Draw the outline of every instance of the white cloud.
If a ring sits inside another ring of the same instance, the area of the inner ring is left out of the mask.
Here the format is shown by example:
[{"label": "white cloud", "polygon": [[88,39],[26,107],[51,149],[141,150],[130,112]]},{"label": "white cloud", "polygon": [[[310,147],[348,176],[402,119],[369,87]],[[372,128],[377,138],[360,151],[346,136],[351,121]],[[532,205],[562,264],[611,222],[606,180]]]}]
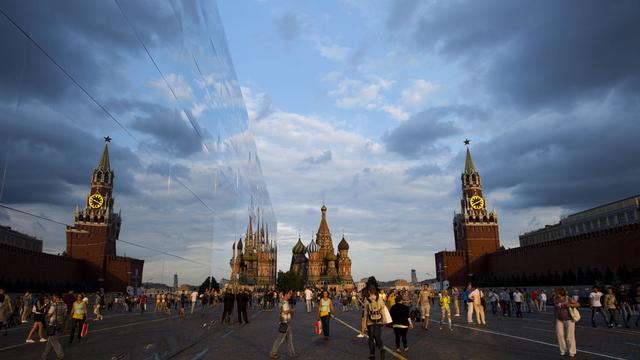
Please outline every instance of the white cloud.
[{"label": "white cloud", "polygon": [[381,78],[376,78],[369,82],[365,82],[358,80],[348,78],[344,78],[338,82],[337,88],[329,92],[329,96],[336,98],[336,106],[347,109],[359,108],[363,108],[371,110],[380,108],[384,98],[382,92],[390,89],[394,81]]},{"label": "white cloud", "polygon": [[[458,201],[447,189],[457,189],[454,183],[457,177],[452,175],[432,176],[407,182],[405,172],[413,163],[386,153],[383,146],[374,140],[336,126],[321,117],[286,112],[276,108],[267,116],[252,126],[274,208],[280,222],[279,237],[282,241],[279,251],[279,268],[288,269],[291,258],[291,247],[297,240],[297,233],[301,230],[303,243],[308,244],[318,227],[320,216],[319,208],[324,200],[329,209],[328,219],[336,247],[343,229],[351,246],[350,255],[353,261],[353,274],[356,279],[373,274],[383,279],[406,278],[412,266],[423,272],[433,272],[433,253],[447,246],[453,246],[449,217]],[[327,152],[331,148],[331,160],[319,166],[304,161]],[[390,265],[383,270],[372,265],[381,262]],[[390,84],[378,84],[381,88]],[[413,256],[418,251],[419,257]]]},{"label": "white cloud", "polygon": [[402,106],[385,105],[381,107],[381,109],[389,114],[393,118],[396,120],[402,121],[406,121],[410,117],[409,113],[406,112]]},{"label": "white cloud", "polygon": [[437,90],[439,86],[423,79],[414,80],[409,87],[402,91],[401,101],[407,105],[416,106],[422,105],[427,99],[429,95]]},{"label": "white cloud", "polygon": [[316,43],[315,47],[319,52],[322,56],[328,59],[336,61],[340,61],[344,60],[351,50],[349,47],[342,46],[335,44],[330,44]]}]

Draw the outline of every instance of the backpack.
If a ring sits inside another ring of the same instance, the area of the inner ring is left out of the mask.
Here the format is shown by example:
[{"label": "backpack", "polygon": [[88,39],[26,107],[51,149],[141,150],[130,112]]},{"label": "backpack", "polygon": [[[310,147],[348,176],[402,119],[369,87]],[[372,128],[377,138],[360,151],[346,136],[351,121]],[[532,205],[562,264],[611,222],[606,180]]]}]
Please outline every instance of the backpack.
[{"label": "backpack", "polygon": [[378,301],[370,301],[368,307],[368,311],[369,319],[374,322],[378,322],[382,321],[382,318],[381,309],[379,305]]}]

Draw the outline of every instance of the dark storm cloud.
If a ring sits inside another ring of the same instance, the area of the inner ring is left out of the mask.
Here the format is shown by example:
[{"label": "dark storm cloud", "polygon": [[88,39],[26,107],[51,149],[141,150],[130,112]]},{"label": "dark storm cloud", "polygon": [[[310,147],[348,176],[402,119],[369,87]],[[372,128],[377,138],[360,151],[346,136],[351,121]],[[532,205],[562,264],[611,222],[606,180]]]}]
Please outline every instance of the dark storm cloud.
[{"label": "dark storm cloud", "polygon": [[[83,199],[77,198],[74,192],[78,186],[85,186],[84,190],[88,191],[91,178],[91,171],[98,163],[103,147],[103,141],[82,129],[52,115],[26,111],[20,114],[14,114],[6,109],[0,109],[0,122],[2,126],[0,137],[0,154],[8,159],[6,166],[7,172],[4,187],[3,201],[9,203],[39,203],[71,206],[78,203],[82,203]],[[135,194],[132,172],[138,163],[138,159],[129,149],[118,146],[115,140],[110,147],[111,164],[115,174],[116,191],[121,194]]]},{"label": "dark storm cloud", "polygon": [[279,37],[286,43],[290,43],[298,38],[303,31],[303,25],[299,15],[291,11],[287,11],[281,15],[275,20],[276,32]]},{"label": "dark storm cloud", "polygon": [[450,118],[451,116],[462,117],[472,121],[485,119],[487,115],[485,112],[473,107],[467,106],[449,106],[443,107],[432,108],[418,113],[388,132],[383,135],[383,140],[389,150],[400,154],[408,158],[412,158],[431,153],[438,152],[440,149],[436,143],[440,139],[460,133],[460,130]]},{"label": "dark storm cloud", "polygon": [[415,13],[418,8],[419,2],[418,0],[396,0],[391,2],[390,7],[389,13],[386,24],[390,30],[395,30],[404,26],[411,21]]},{"label": "dark storm cloud", "polygon": [[[136,114],[129,125],[131,129],[151,136],[149,140],[144,141],[145,145],[151,147],[154,151],[158,151],[163,153],[181,157],[187,157],[202,150],[202,140],[191,125],[181,117],[181,113],[173,109],[155,103],[124,99],[119,99],[108,103],[108,106],[114,113],[123,115],[130,114]],[[203,136],[208,139],[209,134],[200,129]]]},{"label": "dark storm cloud", "polygon": [[516,1],[494,0],[490,1],[462,1],[458,3],[436,2],[424,8],[413,33],[413,42],[426,51],[435,52],[455,60],[460,60],[472,71],[486,69],[484,83],[496,100],[501,100],[503,105],[513,103],[526,109],[545,108],[568,108],[586,98],[604,97],[613,89],[619,90],[617,94],[638,97],[640,89],[640,30],[640,1],[618,1],[605,3],[601,1]]},{"label": "dark storm cloud", "polygon": [[303,159],[303,162],[313,165],[329,162],[332,160],[332,151],[330,150],[325,150],[321,155],[315,156],[310,156]]},{"label": "dark storm cloud", "polygon": [[438,175],[443,173],[442,169],[438,165],[432,164],[422,164],[417,166],[411,167],[405,170],[405,174],[407,177],[407,181],[411,181],[422,177],[434,175]]},{"label": "dark storm cloud", "polygon": [[[485,189],[490,191],[501,188],[513,188],[513,198],[498,204],[508,208],[527,208],[537,206],[559,206],[571,209],[581,209],[602,204],[640,193],[639,179],[640,175],[640,142],[636,139],[640,131],[640,123],[638,119],[639,107],[624,109],[614,108],[610,110],[611,122],[582,115],[554,115],[552,119],[541,122],[539,127],[531,126],[516,126],[486,143],[471,146],[474,162],[482,176]],[[461,171],[464,163],[464,152],[461,152],[453,162],[457,171]]]},{"label": "dark storm cloud", "polygon": [[[114,2],[90,2],[76,0],[60,2],[3,2],[1,7],[60,64],[82,84],[92,92],[99,88],[104,88],[119,74],[111,70],[123,61],[127,54],[144,52],[142,48]],[[2,49],[0,60],[0,102],[12,103],[21,98],[36,99],[47,102],[59,102],[70,96],[77,98],[84,97],[72,82],[4,17],[0,17],[0,42]],[[157,6],[146,2],[130,1],[120,3],[128,17],[132,18],[141,38],[149,48],[172,41],[178,35],[176,17],[168,14],[169,7]]]}]

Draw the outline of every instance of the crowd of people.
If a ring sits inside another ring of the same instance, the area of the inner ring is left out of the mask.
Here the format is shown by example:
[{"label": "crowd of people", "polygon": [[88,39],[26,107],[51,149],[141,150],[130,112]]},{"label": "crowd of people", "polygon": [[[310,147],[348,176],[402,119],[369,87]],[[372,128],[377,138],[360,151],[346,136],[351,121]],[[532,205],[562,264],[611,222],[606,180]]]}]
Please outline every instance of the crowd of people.
[{"label": "crowd of people", "polygon": [[[487,322],[486,312],[490,308],[493,316],[522,318],[524,313],[546,312],[548,305],[552,307],[560,353],[576,356],[575,324],[580,318],[580,304],[591,308],[591,325],[597,327],[596,317],[600,316],[607,327],[640,325],[640,285],[628,290],[624,285],[607,288],[603,294],[597,286],[586,296],[581,297],[577,290],[570,294],[563,288],[556,288],[549,296],[545,290],[509,289],[483,289],[469,284],[461,289],[455,287],[438,291],[426,286],[414,291],[399,289],[384,290],[379,287],[375,278],[371,277],[360,291],[353,290],[317,289],[308,287],[303,291],[288,291],[280,292],[270,289],[253,289],[243,286],[229,286],[225,291],[207,290],[201,293],[196,290],[137,295],[96,293],[92,294],[68,292],[64,295],[26,292],[13,298],[0,289],[0,333],[11,327],[32,322],[26,332],[26,343],[46,342],[43,359],[53,350],[59,359],[65,356],[59,338],[67,334],[69,343],[81,340],[86,333],[88,320],[102,321],[104,311],[135,312],[146,313],[148,304],[154,305],[154,313],[171,315],[176,313],[181,317],[198,312],[203,315],[206,308],[223,305],[221,324],[231,324],[235,307],[239,324],[250,324],[247,310],[253,308],[265,311],[279,310],[278,335],[271,350],[271,358],[278,358],[278,348],[286,341],[290,357],[296,357],[291,322],[298,299],[302,299],[307,313],[316,314],[318,334],[329,340],[331,335],[331,320],[336,314],[334,303],[339,303],[341,312],[360,311],[360,338],[368,338],[369,358],[386,358],[381,334],[383,326],[391,328],[395,336],[395,352],[409,352],[407,333],[417,323],[422,322],[422,329],[428,332],[431,321],[437,323],[440,330],[454,331],[452,318],[466,316],[467,325],[485,326]],[[440,309],[439,319],[431,319],[431,307]]]},{"label": "crowd of people", "polygon": [[[438,291],[425,286],[419,290],[413,291],[392,289],[388,291],[379,288],[375,278],[370,277],[362,291],[332,291],[307,288],[302,292],[283,292],[279,320],[279,335],[276,339],[271,350],[271,359],[278,359],[278,349],[286,339],[290,357],[296,357],[291,329],[291,320],[295,310],[295,298],[303,297],[307,313],[317,313],[317,333],[328,340],[330,336],[330,321],[335,314],[334,301],[339,303],[343,312],[361,309],[361,328],[358,338],[368,337],[369,359],[386,358],[381,333],[383,327],[392,327],[395,337],[395,352],[409,352],[407,333],[418,322],[422,322],[422,329],[428,331],[431,320],[438,323],[441,330],[445,327],[453,331],[452,317],[462,317],[466,313],[466,325],[486,326],[487,321],[484,310],[490,307],[492,316],[498,316],[522,318],[524,313],[547,313],[547,307],[552,309],[560,355],[576,356],[575,323],[580,320],[579,308],[587,302],[592,313],[591,320],[595,328],[595,315],[600,314],[608,327],[621,326],[616,319],[621,317],[626,327],[631,327],[635,315],[635,327],[640,326],[640,285],[628,290],[624,285],[607,288],[605,295],[596,286],[588,296],[581,297],[576,289],[571,295],[563,288],[556,288],[549,295],[545,289],[530,290],[523,288],[481,289],[470,284],[461,289],[455,287]],[[431,308],[437,306],[440,310],[440,319],[431,319]]]}]

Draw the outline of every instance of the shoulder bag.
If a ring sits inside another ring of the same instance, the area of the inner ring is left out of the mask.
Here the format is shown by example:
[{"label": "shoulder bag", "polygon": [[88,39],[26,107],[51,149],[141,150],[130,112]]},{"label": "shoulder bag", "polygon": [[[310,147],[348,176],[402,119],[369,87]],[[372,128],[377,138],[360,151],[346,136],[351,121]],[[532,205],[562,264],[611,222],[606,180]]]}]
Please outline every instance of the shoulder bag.
[{"label": "shoulder bag", "polygon": [[579,312],[578,308],[573,307],[569,307],[569,309],[568,309],[570,317],[573,322],[578,322],[581,318],[580,312]]}]

